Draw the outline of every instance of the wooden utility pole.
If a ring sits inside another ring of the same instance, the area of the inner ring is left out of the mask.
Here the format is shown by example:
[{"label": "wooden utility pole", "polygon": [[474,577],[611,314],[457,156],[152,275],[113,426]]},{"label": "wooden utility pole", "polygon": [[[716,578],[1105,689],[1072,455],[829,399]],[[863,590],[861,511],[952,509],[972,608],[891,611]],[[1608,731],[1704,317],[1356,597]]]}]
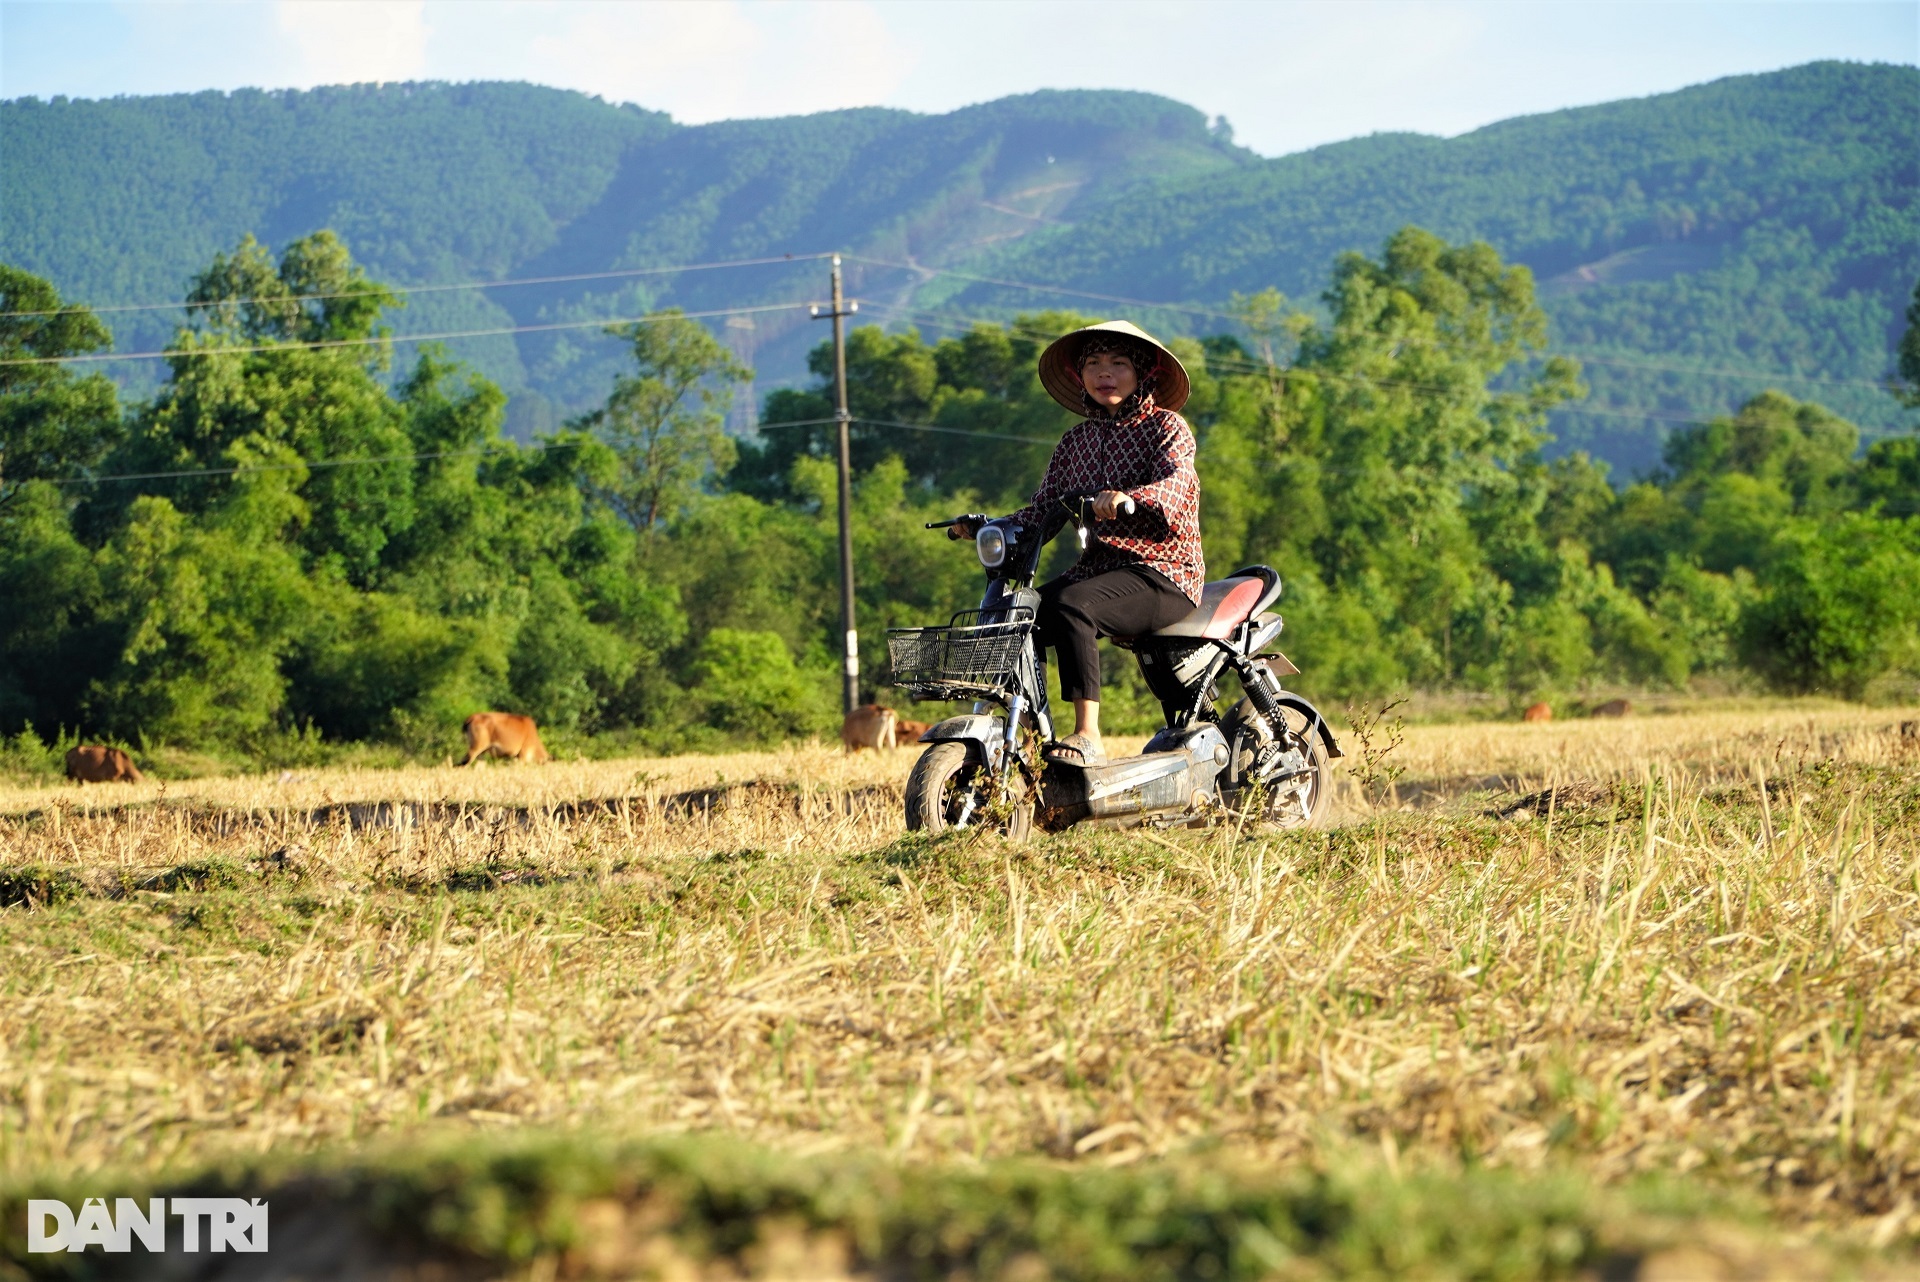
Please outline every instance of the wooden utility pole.
[{"label": "wooden utility pole", "polygon": [[812,308],[814,319],[831,318],[833,335],[838,456],[839,538],[842,619],[845,645],[843,711],[852,712],[859,702],[859,656],[855,616],[851,521],[850,414],[848,404],[845,345],[845,318],[857,312],[857,303],[844,303],[840,254],[831,258],[831,304],[829,309]]}]

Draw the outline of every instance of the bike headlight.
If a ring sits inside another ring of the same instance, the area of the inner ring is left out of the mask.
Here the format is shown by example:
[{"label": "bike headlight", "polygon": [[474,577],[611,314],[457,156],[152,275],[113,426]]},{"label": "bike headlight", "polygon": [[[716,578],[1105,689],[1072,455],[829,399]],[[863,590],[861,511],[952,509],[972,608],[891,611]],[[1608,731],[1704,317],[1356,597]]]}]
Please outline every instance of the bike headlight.
[{"label": "bike headlight", "polygon": [[983,566],[990,569],[998,568],[1004,564],[1007,555],[1008,541],[1004,530],[996,526],[983,526],[976,535],[976,548],[979,559]]}]

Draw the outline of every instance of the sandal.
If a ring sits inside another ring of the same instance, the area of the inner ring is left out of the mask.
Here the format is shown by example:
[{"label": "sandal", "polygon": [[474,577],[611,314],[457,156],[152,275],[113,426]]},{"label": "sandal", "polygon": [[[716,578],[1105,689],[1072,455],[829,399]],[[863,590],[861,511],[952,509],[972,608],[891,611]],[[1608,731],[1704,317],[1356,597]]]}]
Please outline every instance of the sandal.
[{"label": "sandal", "polygon": [[1076,733],[1047,746],[1042,755],[1050,763],[1073,766],[1089,766],[1103,763],[1107,759],[1089,736]]}]

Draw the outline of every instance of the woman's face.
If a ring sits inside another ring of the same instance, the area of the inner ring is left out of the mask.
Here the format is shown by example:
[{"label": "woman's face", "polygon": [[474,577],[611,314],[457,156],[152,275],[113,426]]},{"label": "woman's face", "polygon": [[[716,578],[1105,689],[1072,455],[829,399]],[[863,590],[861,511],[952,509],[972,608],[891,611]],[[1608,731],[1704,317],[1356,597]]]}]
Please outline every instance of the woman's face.
[{"label": "woman's face", "polygon": [[1115,352],[1099,352],[1089,357],[1079,369],[1084,388],[1095,403],[1111,409],[1123,403],[1138,387],[1138,375],[1132,362],[1126,355]]}]

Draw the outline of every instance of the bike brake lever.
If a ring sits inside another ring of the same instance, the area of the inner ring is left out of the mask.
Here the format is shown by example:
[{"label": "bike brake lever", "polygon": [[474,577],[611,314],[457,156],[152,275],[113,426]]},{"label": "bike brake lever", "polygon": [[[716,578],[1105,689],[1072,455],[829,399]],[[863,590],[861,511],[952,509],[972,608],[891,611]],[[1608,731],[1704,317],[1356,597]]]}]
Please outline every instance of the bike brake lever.
[{"label": "bike brake lever", "polygon": [[[1080,550],[1085,551],[1089,541],[1089,530],[1087,522],[1087,514],[1090,508],[1091,499],[1083,496],[1072,511]],[[1137,505],[1131,497],[1123,494],[1116,504],[1117,510],[1116,514],[1132,514],[1137,511]]]},{"label": "bike brake lever", "polygon": [[1070,508],[1062,500],[1062,506],[1067,508],[1070,517],[1076,529],[1079,550],[1084,552],[1088,546],[1089,538],[1088,519],[1089,497],[1081,495]]}]

